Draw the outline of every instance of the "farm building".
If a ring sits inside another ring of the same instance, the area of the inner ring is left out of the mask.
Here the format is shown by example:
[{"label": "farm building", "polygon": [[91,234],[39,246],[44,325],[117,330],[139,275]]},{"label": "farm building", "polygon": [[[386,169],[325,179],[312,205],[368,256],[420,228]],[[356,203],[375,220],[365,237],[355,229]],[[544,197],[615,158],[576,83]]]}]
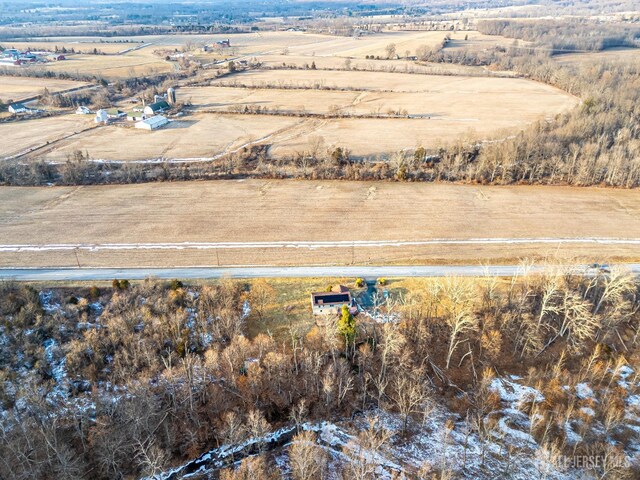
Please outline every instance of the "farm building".
[{"label": "farm building", "polygon": [[165,116],[157,115],[135,123],[135,128],[142,129],[150,130],[154,130],[160,128],[169,123],[168,119]]},{"label": "farm building", "polygon": [[109,117],[106,110],[102,109],[101,109],[96,112],[96,114],[94,120],[95,123],[107,123],[109,119]]},{"label": "farm building", "polygon": [[127,114],[127,119],[128,121],[137,122],[144,120],[147,116],[143,113],[138,111],[132,111]]},{"label": "farm building", "polygon": [[90,114],[92,113],[90,109],[88,107],[84,106],[78,106],[75,113],[79,115],[85,115]]},{"label": "farm building", "polygon": [[166,111],[170,109],[169,103],[164,100],[160,100],[162,101],[155,102],[149,105],[144,108],[144,113],[149,116],[153,116]]},{"label": "farm building", "polygon": [[126,116],[126,113],[116,108],[112,108],[107,110],[106,111],[107,115],[109,119],[116,119],[121,118]]},{"label": "farm building", "polygon": [[14,103],[8,107],[8,111],[13,114],[24,113],[30,112],[30,109],[25,106],[24,104],[20,103]]},{"label": "farm building", "polygon": [[336,314],[341,310],[344,305],[351,307],[352,303],[352,298],[349,289],[346,287],[341,285],[333,288],[328,292],[316,292],[311,294],[311,301],[313,314],[319,315]]}]

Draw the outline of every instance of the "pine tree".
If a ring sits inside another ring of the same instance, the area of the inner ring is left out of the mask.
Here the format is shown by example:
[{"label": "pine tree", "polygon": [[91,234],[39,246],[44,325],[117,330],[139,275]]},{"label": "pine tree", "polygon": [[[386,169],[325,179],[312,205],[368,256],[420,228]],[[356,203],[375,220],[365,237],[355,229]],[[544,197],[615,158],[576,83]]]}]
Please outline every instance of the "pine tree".
[{"label": "pine tree", "polygon": [[353,345],[355,338],[356,330],[355,323],[355,319],[351,313],[347,305],[343,305],[340,319],[337,325],[338,333],[344,337],[345,341],[345,353],[348,355],[349,348]]}]

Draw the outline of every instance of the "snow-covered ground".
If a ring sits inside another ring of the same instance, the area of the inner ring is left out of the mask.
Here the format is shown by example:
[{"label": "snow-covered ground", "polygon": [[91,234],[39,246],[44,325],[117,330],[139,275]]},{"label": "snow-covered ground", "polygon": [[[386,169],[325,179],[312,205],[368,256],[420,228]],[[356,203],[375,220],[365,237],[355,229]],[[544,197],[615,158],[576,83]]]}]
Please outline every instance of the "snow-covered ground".
[{"label": "snow-covered ground", "polygon": [[[445,471],[453,473],[455,477],[481,479],[507,478],[517,480],[528,480],[535,478],[570,480],[597,478],[596,473],[570,467],[571,460],[555,452],[547,445],[539,444],[532,433],[531,420],[537,420],[539,414],[526,414],[523,406],[542,403],[545,399],[539,390],[523,384],[519,376],[493,379],[488,389],[499,395],[501,408],[487,415],[479,424],[449,411],[442,406],[436,405],[426,418],[411,421],[409,435],[402,436],[403,418],[397,414],[379,410],[373,410],[352,420],[318,422],[304,424],[301,429],[314,431],[317,435],[317,445],[329,454],[328,479],[340,479],[339,466],[355,460],[366,463],[379,479],[414,478],[419,470],[423,473]],[[269,454],[284,478],[290,478],[288,450],[295,432],[294,427],[280,429],[264,437],[249,439],[237,445],[226,445],[212,450],[193,461],[154,477],[163,480],[172,480],[202,475],[237,464],[244,458],[258,454],[258,444]],[[634,440],[625,448],[623,461],[628,465],[640,463],[640,395],[629,394],[626,399],[625,421],[620,428],[627,429]],[[377,419],[377,427],[391,433],[389,441],[379,450],[368,451],[357,444],[358,433],[367,429],[372,418]],[[598,403],[596,392],[584,382],[575,386],[575,398]],[[568,446],[583,440],[577,432],[578,421],[574,420],[563,425]],[[626,366],[619,375],[619,384],[625,384],[629,392],[632,387],[630,381],[633,371]],[[596,413],[589,406],[578,410],[590,418]],[[604,428],[595,420],[594,431],[604,433]],[[617,443],[610,437],[606,438],[613,446]]]}]

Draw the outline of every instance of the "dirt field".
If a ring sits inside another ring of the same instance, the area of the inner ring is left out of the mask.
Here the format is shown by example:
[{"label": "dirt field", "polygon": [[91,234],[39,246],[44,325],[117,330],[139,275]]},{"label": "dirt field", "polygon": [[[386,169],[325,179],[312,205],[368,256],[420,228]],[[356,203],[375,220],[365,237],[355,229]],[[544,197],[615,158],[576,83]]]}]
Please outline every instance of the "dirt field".
[{"label": "dirt field", "polygon": [[15,102],[35,96],[40,94],[45,86],[52,93],[79,87],[86,85],[86,83],[57,79],[41,79],[25,77],[18,77],[0,76],[0,101],[7,103],[11,100]]},{"label": "dirt field", "polygon": [[[78,260],[85,266],[308,264],[482,262],[516,261],[521,257],[553,256],[566,259],[580,257],[600,262],[615,259],[639,259],[638,244],[562,243],[554,239],[616,238],[640,238],[640,198],[635,191],[588,188],[549,187],[486,187],[431,184],[276,181],[221,181],[96,187],[0,188],[0,245],[103,244],[134,244],[125,249],[78,250]],[[77,265],[74,251],[51,251],[46,248],[42,251],[0,252],[0,266],[45,265]],[[209,248],[188,248],[168,245],[163,250],[148,244],[169,242],[240,242],[244,245]],[[500,238],[511,240],[495,244],[472,242],[465,244],[441,243],[448,239],[459,239]],[[335,242],[388,241],[386,246],[339,247]],[[328,245],[311,248],[298,245],[301,241],[332,242]],[[290,246],[250,245],[246,242],[290,242]],[[513,245],[512,239],[552,239],[547,244],[528,240]],[[420,242],[438,240],[430,245],[409,245],[396,242]]]}]

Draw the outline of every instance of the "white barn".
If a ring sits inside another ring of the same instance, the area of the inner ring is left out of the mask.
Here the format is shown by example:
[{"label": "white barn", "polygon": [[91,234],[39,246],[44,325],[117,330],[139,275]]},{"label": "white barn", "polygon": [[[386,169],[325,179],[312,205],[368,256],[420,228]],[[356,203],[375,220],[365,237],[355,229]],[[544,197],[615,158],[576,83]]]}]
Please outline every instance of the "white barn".
[{"label": "white barn", "polygon": [[157,115],[135,123],[135,128],[150,130],[154,130],[160,128],[169,123],[168,119],[165,116]]},{"label": "white barn", "polygon": [[96,114],[94,120],[95,123],[107,123],[109,119],[109,117],[105,109],[101,109],[96,112]]}]

